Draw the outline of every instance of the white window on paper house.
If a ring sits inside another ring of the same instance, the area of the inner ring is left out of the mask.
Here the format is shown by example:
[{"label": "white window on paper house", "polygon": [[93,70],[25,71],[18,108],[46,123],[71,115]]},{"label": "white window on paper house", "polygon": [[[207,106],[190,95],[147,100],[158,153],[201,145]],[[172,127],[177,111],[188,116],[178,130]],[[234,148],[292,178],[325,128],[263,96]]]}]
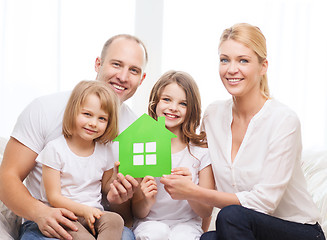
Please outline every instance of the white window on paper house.
[{"label": "white window on paper house", "polygon": [[155,165],[157,164],[156,151],[156,142],[149,142],[145,143],[134,143],[133,146],[133,165]]}]

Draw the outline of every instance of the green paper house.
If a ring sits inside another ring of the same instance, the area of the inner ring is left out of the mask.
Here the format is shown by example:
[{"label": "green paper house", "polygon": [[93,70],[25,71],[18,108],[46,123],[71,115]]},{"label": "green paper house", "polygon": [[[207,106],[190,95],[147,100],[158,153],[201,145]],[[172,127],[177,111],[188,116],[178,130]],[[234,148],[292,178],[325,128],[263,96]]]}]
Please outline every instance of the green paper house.
[{"label": "green paper house", "polygon": [[159,117],[157,121],[145,113],[133,123],[118,136],[113,141],[119,142],[119,159],[120,163],[119,170],[123,175],[129,174],[135,178],[141,178],[147,175],[155,177],[161,177],[162,175],[171,173],[171,138],[177,137],[165,127],[165,117]]}]

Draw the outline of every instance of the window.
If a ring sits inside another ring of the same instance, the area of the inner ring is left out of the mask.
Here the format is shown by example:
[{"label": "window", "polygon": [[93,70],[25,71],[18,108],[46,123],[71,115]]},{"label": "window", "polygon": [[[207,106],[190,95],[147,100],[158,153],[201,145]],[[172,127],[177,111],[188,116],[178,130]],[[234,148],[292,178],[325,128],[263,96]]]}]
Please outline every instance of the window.
[{"label": "window", "polygon": [[145,143],[134,143],[133,146],[133,165],[155,165],[157,164],[156,149],[156,142],[149,142]]}]

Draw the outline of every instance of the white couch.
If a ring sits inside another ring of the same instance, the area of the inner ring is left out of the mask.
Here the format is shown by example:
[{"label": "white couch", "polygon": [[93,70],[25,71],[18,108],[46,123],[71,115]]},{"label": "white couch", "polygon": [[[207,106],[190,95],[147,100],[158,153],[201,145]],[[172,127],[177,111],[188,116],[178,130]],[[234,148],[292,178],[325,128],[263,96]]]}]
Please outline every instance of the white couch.
[{"label": "white couch", "polygon": [[[303,163],[302,167],[308,184],[308,190],[312,195],[314,201],[320,210],[322,215],[322,219],[320,223],[326,235],[327,233],[327,150],[325,151],[304,151],[302,159]],[[1,240],[10,240],[17,239],[19,226],[21,222],[21,218],[17,216],[12,212],[0,201],[0,236]],[[0,163],[3,156],[3,152],[6,144],[8,140],[0,137]],[[212,220],[209,229],[214,229],[214,224],[216,216],[218,210],[214,209]]]}]

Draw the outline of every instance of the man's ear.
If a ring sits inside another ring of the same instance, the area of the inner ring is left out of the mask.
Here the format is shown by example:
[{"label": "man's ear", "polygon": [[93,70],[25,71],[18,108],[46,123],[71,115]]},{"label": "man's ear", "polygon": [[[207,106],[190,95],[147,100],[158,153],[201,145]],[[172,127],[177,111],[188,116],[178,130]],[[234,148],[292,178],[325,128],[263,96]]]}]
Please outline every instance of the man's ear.
[{"label": "man's ear", "polygon": [[95,71],[98,72],[101,65],[101,58],[99,57],[97,57],[95,61]]},{"label": "man's ear", "polygon": [[146,76],[146,73],[143,73],[143,75],[139,85],[140,86],[144,80]]}]

